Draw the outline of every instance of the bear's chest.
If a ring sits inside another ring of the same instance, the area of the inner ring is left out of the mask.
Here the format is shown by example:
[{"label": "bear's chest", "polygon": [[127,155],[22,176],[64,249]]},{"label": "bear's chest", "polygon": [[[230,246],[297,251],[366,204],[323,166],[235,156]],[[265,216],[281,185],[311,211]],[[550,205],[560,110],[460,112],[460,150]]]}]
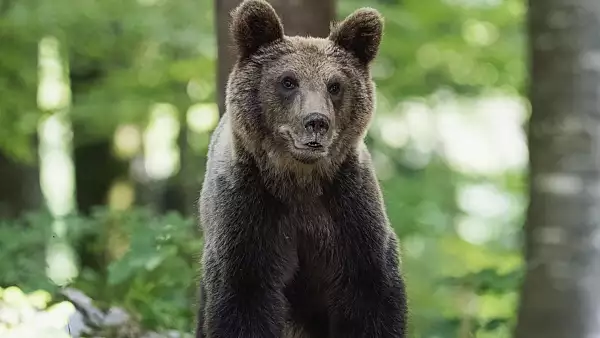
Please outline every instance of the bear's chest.
[{"label": "bear's chest", "polygon": [[314,236],[321,239],[329,238],[331,236],[334,229],[332,211],[327,208],[321,201],[310,201],[299,205],[293,206],[288,209],[288,214],[285,221],[300,235],[313,237]]},{"label": "bear's chest", "polygon": [[289,245],[288,254],[293,257],[296,273],[308,277],[320,279],[335,265],[334,261],[338,255],[336,248],[338,247],[339,237],[338,225],[334,223],[335,218],[333,212],[325,204],[318,201],[312,201],[305,203],[296,205],[290,208],[282,220],[289,236]]}]

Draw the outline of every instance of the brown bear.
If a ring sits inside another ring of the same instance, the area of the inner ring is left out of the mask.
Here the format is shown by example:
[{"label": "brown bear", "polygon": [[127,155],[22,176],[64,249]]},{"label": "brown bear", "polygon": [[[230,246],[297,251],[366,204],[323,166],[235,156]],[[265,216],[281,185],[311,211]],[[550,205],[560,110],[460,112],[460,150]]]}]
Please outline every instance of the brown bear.
[{"label": "brown bear", "polygon": [[382,35],[383,19],[375,9],[361,8],[333,27],[328,38],[286,36],[280,19],[270,4],[262,0],[247,0],[232,12],[231,32],[239,55],[227,83],[226,110],[211,139],[205,178],[200,197],[200,219],[205,237],[200,305],[196,337],[219,338],[405,338],[407,308],[404,282],[400,273],[397,239],[389,224],[381,194],[364,138],[374,110],[374,87],[369,68],[378,51]]}]

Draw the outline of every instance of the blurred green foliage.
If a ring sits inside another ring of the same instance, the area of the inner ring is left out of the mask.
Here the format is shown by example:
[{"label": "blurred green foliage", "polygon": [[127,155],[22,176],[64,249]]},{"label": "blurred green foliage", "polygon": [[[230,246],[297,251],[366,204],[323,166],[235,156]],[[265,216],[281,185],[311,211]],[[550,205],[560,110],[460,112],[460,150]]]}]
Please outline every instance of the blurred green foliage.
[{"label": "blurred green foliage", "polygon": [[[379,8],[386,20],[384,41],[373,71],[378,90],[377,117],[367,141],[374,156],[390,219],[401,240],[403,268],[407,280],[411,314],[411,337],[508,337],[514,318],[521,264],[519,235],[526,203],[522,169],[506,169],[491,173],[469,171],[449,161],[438,137],[426,142],[419,138],[413,125],[405,126],[406,142],[390,146],[379,126],[389,119],[412,119],[416,116],[406,108],[407,101],[421,108],[416,114],[429,133],[438,134],[439,119],[446,117],[455,101],[501,94],[520,100],[524,91],[524,0],[338,0],[338,18],[342,18],[361,5]],[[35,134],[41,117],[66,108],[69,120],[86,136],[76,141],[83,143],[96,139],[113,140],[115,127],[128,123],[144,128],[149,120],[148,109],[155,103],[170,103],[178,109],[180,121],[185,121],[187,108],[196,103],[214,103],[216,51],[212,1],[195,0],[23,1],[0,0],[0,153],[21,161],[33,161],[37,156],[30,140]],[[62,239],[74,248],[80,272],[71,284],[96,300],[100,306],[121,305],[139,317],[148,328],[191,330],[196,302],[196,287],[202,243],[195,220],[172,213],[161,215],[140,207],[117,213],[101,207],[91,215],[71,215],[57,220],[68,230]],[[59,242],[52,227],[58,221],[48,213],[38,212],[10,221],[0,221],[0,286],[18,285],[25,290],[45,289],[54,293],[59,289],[46,276],[48,249]],[[63,74],[72,90],[69,107],[57,105],[49,110],[38,105],[38,49],[41,40],[58,42],[64,68]],[[187,135],[194,158],[202,160],[208,143],[208,133]],[[470,205],[481,200],[503,212],[474,212]],[[468,156],[484,139],[462,143],[459,150]],[[464,107],[460,113],[476,121],[476,114]],[[203,177],[201,165],[193,168],[193,177]],[[467,239],[463,227],[480,235]]]},{"label": "blurred green foliage", "polygon": [[[129,122],[143,123],[147,118],[148,106],[155,102],[165,101],[188,106],[190,102],[206,102],[214,100],[215,65],[216,47],[213,25],[212,3],[208,1],[181,0],[173,1],[78,1],[58,0],[50,2],[37,0],[27,2],[4,0],[0,4],[0,91],[3,99],[0,105],[0,148],[20,159],[33,159],[34,153],[28,140],[36,131],[38,119],[44,112],[36,106],[38,79],[38,44],[43,37],[55,37],[60,43],[60,53],[68,64],[65,76],[79,85],[72,95],[74,103],[70,109],[70,117],[74,122],[84,125],[89,138],[109,137],[116,125]],[[187,95],[186,88],[191,80],[201,89],[191,97]],[[91,78],[94,82],[86,83]]]},{"label": "blurred green foliage", "polygon": [[340,0],[337,5],[340,19],[360,6],[373,6],[382,12],[385,18],[385,27],[381,50],[374,71],[374,76],[380,93],[390,99],[398,100],[402,97],[422,97],[433,93],[442,88],[447,88],[464,95],[476,95],[486,91],[498,89],[515,93],[523,93],[525,71],[523,54],[525,39],[521,27],[526,8],[523,0],[434,0],[430,1],[408,0],[373,1],[355,0]]},{"label": "blurred green foliage", "polygon": [[[146,209],[138,209],[123,213],[115,213],[99,207],[91,217],[72,215],[62,220],[71,230],[67,241],[82,254],[78,258],[81,270],[78,279],[71,281],[70,285],[82,291],[94,299],[100,308],[107,309],[112,305],[119,305],[132,312],[147,328],[191,330],[197,289],[198,263],[202,248],[202,241],[192,220],[182,218],[176,214],[157,215]],[[23,221],[12,224],[0,224],[4,240],[0,268],[3,272],[0,278],[0,285],[18,285],[27,291],[43,289],[56,293],[61,289],[46,278],[46,265],[45,248],[49,248],[48,238],[52,243],[51,231],[52,217],[45,212],[26,215]]]}]

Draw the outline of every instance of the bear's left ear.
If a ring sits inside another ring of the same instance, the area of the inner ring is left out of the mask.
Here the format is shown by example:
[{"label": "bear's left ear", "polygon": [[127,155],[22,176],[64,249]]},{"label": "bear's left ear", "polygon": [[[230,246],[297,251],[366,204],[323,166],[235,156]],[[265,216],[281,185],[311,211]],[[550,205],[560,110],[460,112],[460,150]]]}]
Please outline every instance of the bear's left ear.
[{"label": "bear's left ear", "polygon": [[245,0],[231,12],[232,22],[230,30],[239,54],[240,58],[246,58],[256,52],[260,47],[284,38],[284,33],[281,21],[272,6],[267,2],[263,0]]},{"label": "bear's left ear", "polygon": [[328,38],[339,46],[353,54],[366,66],[374,59],[378,52],[383,30],[383,18],[377,10],[370,8],[360,8],[348,16],[340,23],[333,28]]}]

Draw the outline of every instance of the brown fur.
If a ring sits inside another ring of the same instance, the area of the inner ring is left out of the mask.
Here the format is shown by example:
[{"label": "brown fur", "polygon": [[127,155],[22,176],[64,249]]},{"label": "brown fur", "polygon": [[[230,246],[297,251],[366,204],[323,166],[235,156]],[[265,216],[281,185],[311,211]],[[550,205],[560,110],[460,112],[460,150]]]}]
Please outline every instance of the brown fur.
[{"label": "brown fur", "polygon": [[[406,305],[403,282],[399,272],[396,238],[389,225],[369,153],[363,140],[374,111],[374,85],[370,76],[369,65],[376,55],[381,39],[383,20],[377,11],[367,8],[359,9],[333,28],[328,39],[284,36],[282,24],[270,4],[262,0],[245,0],[232,14],[231,32],[238,49],[238,58],[227,83],[226,111],[212,137],[205,180],[200,199],[200,214],[205,236],[204,267],[197,337],[222,338],[236,337],[243,338],[395,338],[404,337]],[[318,116],[327,128],[307,127],[311,116]],[[318,144],[318,148],[305,148],[311,144]]]},{"label": "brown fur", "polygon": [[[227,88],[227,113],[232,115],[229,127],[233,130],[233,142],[235,146],[247,151],[262,169],[265,183],[271,187],[272,192],[282,197],[288,194],[295,196],[298,189],[315,195],[320,192],[319,181],[324,178],[330,178],[350,151],[355,151],[361,142],[370,122],[374,106],[374,85],[370,77],[368,64],[374,58],[380,43],[382,28],[382,17],[373,9],[360,9],[335,26],[327,39],[307,37],[288,37],[283,35],[283,28],[279,20],[268,7],[268,3],[260,1],[246,1],[235,10],[233,15],[232,32],[238,42],[239,60],[231,73]],[[276,129],[293,118],[290,114],[303,114],[297,99],[292,108],[285,104],[272,87],[282,72],[291,72],[297,77],[302,89],[307,87],[327,98],[326,84],[333,78],[340,79],[344,90],[341,99],[334,101],[326,108],[335,121],[334,138],[327,157],[315,164],[307,165],[298,162],[285,153],[283,142]],[[257,19],[261,38],[252,38],[252,23]],[[261,10],[268,12],[260,21],[256,13]],[[260,48],[260,53],[252,53]]]}]

